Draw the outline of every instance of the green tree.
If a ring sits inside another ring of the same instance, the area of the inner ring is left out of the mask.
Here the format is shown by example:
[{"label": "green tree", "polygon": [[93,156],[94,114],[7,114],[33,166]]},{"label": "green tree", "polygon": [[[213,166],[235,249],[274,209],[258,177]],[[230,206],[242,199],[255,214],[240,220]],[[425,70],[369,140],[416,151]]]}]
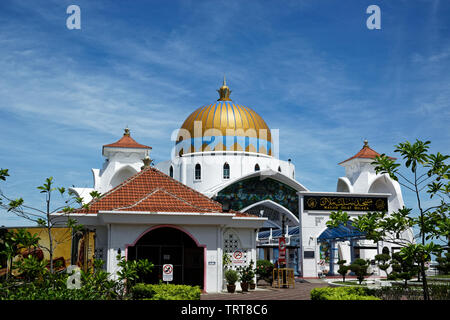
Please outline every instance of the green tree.
[{"label": "green tree", "polygon": [[17,229],[16,233],[15,231],[14,237],[19,247],[19,249],[23,248],[27,249],[26,250],[25,254],[29,254],[32,250],[38,246],[40,238],[38,237],[37,233],[33,234],[32,234],[28,231],[24,229]]},{"label": "green tree", "polygon": [[41,282],[46,275],[47,271],[47,261],[44,260],[40,261],[34,255],[29,255],[20,259],[14,263],[15,267],[19,273],[21,279],[22,278],[29,283],[34,281]]},{"label": "green tree", "polygon": [[344,260],[340,260],[336,263],[339,265],[339,268],[337,272],[342,275],[343,279],[343,282],[345,282],[345,278],[349,270],[350,270],[350,266],[345,265],[345,263],[348,261]]},{"label": "green tree", "polygon": [[392,268],[393,270],[389,276],[389,279],[401,279],[405,281],[404,284],[405,288],[407,285],[407,281],[412,279],[417,273],[420,268],[415,264],[414,259],[409,255],[405,255],[400,252],[398,253],[394,253],[392,257]]},{"label": "green tree", "polygon": [[[79,204],[86,209],[90,204],[83,204],[83,199],[79,197],[75,197],[72,193],[66,191],[65,187],[54,187],[53,177],[48,177],[42,185],[36,188],[45,196],[45,203],[44,208],[37,208],[27,205],[22,197],[13,199],[5,195],[0,188],[0,207],[20,217],[33,222],[46,229],[49,240],[49,246],[44,246],[39,243],[39,247],[45,250],[49,253],[49,263],[50,273],[54,273],[54,267],[53,254],[56,247],[61,243],[70,240],[74,231],[81,230],[84,226],[77,224],[77,221],[68,215],[76,209],[71,205]],[[52,229],[58,227],[66,227],[68,232],[59,239],[54,239]],[[53,206],[53,195],[56,191],[62,199],[62,205]],[[0,169],[0,180],[6,180],[6,177],[9,176],[8,169]],[[94,191],[90,193],[94,199],[101,196],[98,192]],[[36,239],[29,239],[30,243]]]},{"label": "green tree", "polygon": [[15,238],[14,237],[14,233],[12,232],[7,232],[4,237],[3,240],[3,249],[4,250],[0,251],[0,255],[3,255],[6,259],[6,264],[7,269],[6,276],[6,281],[7,279],[8,281],[12,274],[12,270],[13,264],[12,264],[14,256],[17,254],[18,248],[19,247],[17,242]]},{"label": "green tree", "polygon": [[[353,220],[353,225],[359,230],[365,232],[367,238],[376,242],[381,241],[390,242],[402,247],[401,251],[404,259],[411,259],[418,264],[421,277],[424,301],[430,299],[427,281],[425,263],[431,259],[431,254],[440,254],[443,249],[443,242],[448,246],[450,242],[449,202],[450,198],[450,166],[446,162],[450,156],[439,153],[434,154],[428,153],[430,141],[424,142],[417,139],[415,143],[406,142],[400,143],[396,146],[395,152],[400,154],[404,162],[404,166],[396,162],[396,160],[385,155],[377,156],[372,164],[378,174],[387,174],[407,190],[414,193],[418,212],[413,212],[413,209],[404,207],[399,210],[388,215],[386,212],[370,212]],[[331,213],[328,226],[333,227],[349,221],[349,217],[347,213],[340,211]],[[418,230],[417,238],[418,244],[415,240],[411,241],[401,235],[414,228]],[[424,207],[424,195],[428,198],[428,202],[435,198],[435,203],[428,207]]]},{"label": "green tree", "polygon": [[350,266],[350,270],[355,273],[359,282],[359,284],[361,284],[365,277],[369,275],[368,274],[369,261],[362,259],[359,258],[354,260]]},{"label": "green tree", "polygon": [[446,275],[450,274],[450,253],[448,252],[447,252],[442,255],[442,253],[438,258],[437,256],[436,260],[438,263],[437,268],[440,274],[442,274]]},{"label": "green tree", "polygon": [[387,269],[388,270],[390,266],[389,260],[390,262],[391,258],[389,254],[383,253],[381,254],[375,255],[375,261],[376,261],[379,268],[385,272],[387,277],[389,276]]},{"label": "green tree", "polygon": [[31,248],[35,248],[38,244],[39,238],[36,234],[32,234],[24,229],[19,229],[15,231],[13,230],[8,232],[4,235],[3,242],[3,249],[0,254],[6,256],[8,264],[7,265],[7,280],[9,279],[15,266],[13,263],[13,258],[18,254],[21,249],[27,249],[23,254],[25,255],[24,258],[28,258],[28,256],[31,252]]}]

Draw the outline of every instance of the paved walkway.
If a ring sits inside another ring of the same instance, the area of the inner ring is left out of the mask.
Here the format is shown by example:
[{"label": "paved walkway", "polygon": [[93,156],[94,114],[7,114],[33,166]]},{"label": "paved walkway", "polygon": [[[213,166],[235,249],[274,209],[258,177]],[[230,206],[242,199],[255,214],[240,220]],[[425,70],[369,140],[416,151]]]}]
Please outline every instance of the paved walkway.
[{"label": "paved walkway", "polygon": [[201,294],[201,300],[310,300],[310,292],[313,288],[329,286],[326,282],[320,281],[313,281],[316,283],[302,282],[295,282],[295,288],[288,288],[282,289],[267,287],[260,287],[255,290],[251,290],[247,293],[237,292],[233,294],[227,293]]}]

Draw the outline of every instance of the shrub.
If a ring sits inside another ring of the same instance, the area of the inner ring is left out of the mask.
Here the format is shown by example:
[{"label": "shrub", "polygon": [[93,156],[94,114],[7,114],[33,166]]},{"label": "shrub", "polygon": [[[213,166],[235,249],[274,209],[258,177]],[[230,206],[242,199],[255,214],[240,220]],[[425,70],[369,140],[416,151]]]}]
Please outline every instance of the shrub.
[{"label": "shrub", "polygon": [[[393,286],[391,287],[383,287],[375,290],[374,296],[375,295],[385,300],[423,300],[423,292],[421,288],[416,287],[412,286],[408,287],[400,286]],[[430,299],[433,300],[450,300],[450,284],[433,284],[429,283]]]},{"label": "shrub", "polygon": [[197,286],[180,285],[168,284],[149,284],[139,283],[131,288],[132,299],[157,300],[200,300],[201,289]]},{"label": "shrub", "polygon": [[419,269],[418,267],[411,258],[404,259],[399,253],[394,253],[392,256],[392,272],[387,278],[391,280],[400,279],[404,280],[404,286],[407,287],[407,281],[411,279],[418,273]]},{"label": "shrub", "polygon": [[[389,276],[388,272],[386,271],[388,270],[390,266],[389,262],[390,258],[390,255],[388,254],[383,253],[381,254],[375,255],[375,259],[378,263],[378,267],[385,272],[387,277]],[[383,249],[384,251],[384,248]]]},{"label": "shrub", "polygon": [[251,260],[249,265],[247,266],[242,267],[238,267],[239,276],[239,280],[244,283],[250,283],[254,279],[255,273],[253,266],[255,261]]},{"label": "shrub", "polygon": [[360,285],[364,279],[368,274],[368,272],[367,271],[369,266],[368,261],[367,261],[363,259],[355,259],[350,266],[350,270],[355,273],[359,282]]},{"label": "shrub", "polygon": [[[34,258],[30,256],[18,264],[19,270],[24,277],[20,279],[12,279],[8,282],[0,283],[0,300],[96,300],[115,299],[119,296],[118,292],[120,287],[116,281],[109,279],[109,274],[101,269],[102,260],[94,260],[95,271],[91,269],[87,272],[81,271],[81,284],[80,289],[67,289],[67,280],[69,275],[64,271],[51,274],[45,267],[46,261],[40,264],[36,264]],[[41,270],[37,278],[29,280],[32,274],[36,275],[38,270]]]},{"label": "shrub", "polygon": [[227,284],[232,285],[234,285],[238,280],[239,276],[237,272],[237,271],[230,269],[225,271],[225,277]]},{"label": "shrub", "polygon": [[339,266],[338,273],[342,275],[343,279],[343,282],[345,282],[345,278],[347,274],[350,269],[350,266],[345,266],[346,260],[340,260],[337,262]]},{"label": "shrub", "polygon": [[450,253],[446,252],[442,257],[442,253],[438,258],[437,256],[436,260],[438,263],[438,265],[436,267],[438,270],[440,274],[444,274],[445,275],[450,274]]},{"label": "shrub", "polygon": [[257,260],[256,267],[256,274],[259,278],[264,280],[268,282],[268,283],[272,283],[273,271],[274,266],[273,263],[268,260]]},{"label": "shrub", "polygon": [[373,291],[367,288],[357,287],[326,287],[322,288],[316,288],[311,291],[311,300],[381,300],[381,299],[372,295]]}]

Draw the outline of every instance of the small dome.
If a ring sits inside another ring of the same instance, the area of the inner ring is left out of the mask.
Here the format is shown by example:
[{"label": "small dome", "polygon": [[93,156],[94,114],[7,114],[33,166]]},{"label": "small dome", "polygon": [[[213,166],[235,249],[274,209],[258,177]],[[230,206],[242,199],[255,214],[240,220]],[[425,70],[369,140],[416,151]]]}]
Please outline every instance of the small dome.
[{"label": "small dome", "polygon": [[182,125],[178,134],[176,145],[178,155],[195,152],[216,151],[242,151],[259,153],[267,155],[272,155],[272,142],[270,129],[262,118],[251,108],[234,103],[229,97],[231,92],[227,86],[224,78],[223,86],[218,90],[220,97],[217,102],[199,108],[189,115]]}]

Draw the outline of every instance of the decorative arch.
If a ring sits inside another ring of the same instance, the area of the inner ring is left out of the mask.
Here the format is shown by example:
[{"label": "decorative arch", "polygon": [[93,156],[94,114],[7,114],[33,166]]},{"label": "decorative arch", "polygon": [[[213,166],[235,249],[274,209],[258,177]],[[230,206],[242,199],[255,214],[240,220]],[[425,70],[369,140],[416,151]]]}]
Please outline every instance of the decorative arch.
[{"label": "decorative arch", "polygon": [[110,181],[110,184],[111,188],[114,188],[129,178],[137,173],[136,169],[130,166],[125,166],[120,169],[115,173]]},{"label": "decorative arch", "polygon": [[373,181],[370,185],[369,190],[368,188],[368,193],[391,193],[392,196],[395,196],[396,192],[395,188],[392,183],[391,179],[387,178],[386,175],[381,175],[373,180]]},{"label": "decorative arch", "polygon": [[223,233],[223,249],[224,253],[231,253],[233,252],[237,249],[243,249],[242,247],[242,243],[239,236],[235,230],[231,228],[226,228]]},{"label": "decorative arch", "polygon": [[259,164],[255,164],[254,171],[257,172],[255,171],[260,171],[260,168]]},{"label": "decorative arch", "polygon": [[188,236],[195,242],[197,246],[206,248],[206,245],[202,244],[200,244],[198,240],[189,232],[180,226],[168,224],[161,224],[163,225],[158,225],[152,226],[148,228],[144,231],[135,239],[133,243],[129,244],[126,244],[126,256],[128,247],[135,246],[138,241],[145,235],[150,232],[160,228],[171,228],[176,229],[184,233]]},{"label": "decorative arch", "polygon": [[397,182],[392,180],[387,174],[383,174],[383,175],[375,177],[371,183],[369,184],[368,193],[390,193],[390,196],[388,197],[389,207],[389,211],[396,210],[404,206],[400,186]]},{"label": "decorative arch", "polygon": [[[125,258],[128,260],[143,259],[152,257],[154,261],[150,261],[156,266],[157,273],[150,274],[151,282],[158,282],[158,275],[161,271],[162,265],[167,263],[174,265],[174,274],[177,273],[178,280],[174,277],[174,282],[180,283],[181,276],[181,283],[192,285],[201,285],[204,292],[206,287],[206,273],[207,269],[206,262],[206,245],[200,243],[192,234],[181,227],[176,225],[165,224],[153,226],[147,229],[138,236],[134,242],[125,246]],[[197,259],[196,266],[189,263],[191,259]],[[175,239],[169,235],[171,231],[179,240]],[[181,241],[182,248],[176,244],[177,241]],[[163,234],[163,236],[151,233],[158,232]],[[165,234],[171,238],[164,238]]]},{"label": "decorative arch", "polygon": [[299,204],[297,191],[304,190],[297,185],[293,186],[281,181],[288,179],[291,180],[278,172],[273,171],[274,175],[262,175],[263,172],[254,173],[249,177],[235,181],[225,186],[221,190],[217,192],[213,199],[221,203],[230,202],[231,204],[231,209],[239,211],[263,200],[270,200],[284,207],[297,216],[299,212]]},{"label": "decorative arch", "polygon": [[[285,216],[292,223],[289,225],[299,225],[299,221],[298,217],[289,210],[283,206],[271,200],[266,199],[268,200],[263,200],[252,204],[241,210],[243,212],[251,212],[253,208],[254,209],[258,207],[263,206],[271,209]],[[281,223],[276,221],[273,223],[279,224]],[[258,214],[260,213],[254,212]]]},{"label": "decorative arch", "polygon": [[353,192],[353,187],[347,177],[341,177],[339,178],[338,179],[336,192]]}]

